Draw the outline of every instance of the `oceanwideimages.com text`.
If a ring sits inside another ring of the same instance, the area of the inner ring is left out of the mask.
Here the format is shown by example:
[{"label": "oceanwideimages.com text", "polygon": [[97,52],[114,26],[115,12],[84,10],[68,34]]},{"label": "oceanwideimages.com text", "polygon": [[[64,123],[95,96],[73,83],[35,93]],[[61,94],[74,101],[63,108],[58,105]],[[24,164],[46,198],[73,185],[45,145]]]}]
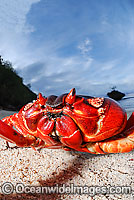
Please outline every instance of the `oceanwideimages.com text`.
[{"label": "oceanwideimages.com text", "polygon": [[90,196],[94,196],[98,194],[132,194],[133,192],[132,188],[129,186],[113,186],[109,185],[105,186],[86,186],[88,185],[81,186],[77,186],[73,184],[74,183],[68,185],[64,184],[60,185],[57,184],[53,186],[25,186],[24,184],[20,183],[14,185],[10,182],[4,182],[0,187],[1,193],[3,194],[7,194],[16,193],[20,194],[24,193],[29,194],[33,193],[34,194],[54,194],[52,193],[61,194],[87,194]]}]

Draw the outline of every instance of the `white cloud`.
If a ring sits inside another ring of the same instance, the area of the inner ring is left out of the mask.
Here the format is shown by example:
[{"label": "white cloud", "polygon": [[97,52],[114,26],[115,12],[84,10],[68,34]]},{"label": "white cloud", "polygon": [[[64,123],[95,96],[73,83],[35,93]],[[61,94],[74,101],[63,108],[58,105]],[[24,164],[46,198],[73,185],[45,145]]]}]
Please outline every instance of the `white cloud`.
[{"label": "white cloud", "polygon": [[19,0],[0,0],[0,54],[5,58],[3,59],[7,59],[11,61],[15,67],[20,64],[20,60],[24,65],[28,63],[25,59],[26,57],[26,53],[28,49],[28,33],[34,30],[34,27],[33,27],[27,23],[26,19],[27,15],[33,4],[38,2],[41,0],[23,0],[25,1]]},{"label": "white cloud", "polygon": [[[122,58],[127,52],[128,46],[133,48],[134,42],[134,28],[132,21],[124,25],[123,20],[120,24],[120,17],[113,21],[114,14],[109,16],[107,12],[102,12],[98,9],[100,13],[99,15],[95,12],[89,12],[89,9],[83,8],[83,13],[79,14],[77,19],[75,14],[81,9],[78,5],[74,8],[77,10],[71,12],[72,5],[66,10],[69,1],[59,1],[52,6],[52,10],[45,5],[44,10],[39,6],[43,5],[44,0],[0,0],[0,54],[6,59],[10,60],[23,77],[26,83],[32,83],[32,89],[37,92],[42,91],[50,94],[51,92],[59,94],[61,90],[68,92],[71,87],[75,87],[78,89],[78,93],[85,93],[90,90],[91,95],[101,93],[112,84],[121,82],[127,84],[133,81],[133,74],[130,74],[132,70],[129,65],[125,66]],[[30,14],[37,18],[35,24],[29,24],[27,20],[28,14],[33,3],[43,2],[38,6],[39,12],[41,8],[41,13],[34,13],[36,9]],[[65,15],[63,10],[59,2],[65,2]],[[38,29],[36,33],[32,35],[29,34]],[[124,43],[125,50],[121,47]],[[41,41],[37,39],[37,42],[35,38],[41,38]],[[48,1],[49,5],[53,2]],[[36,27],[38,22],[40,26]],[[123,50],[124,55],[121,54]],[[61,52],[63,49],[63,55]]]},{"label": "white cloud", "polygon": [[[118,60],[117,59],[110,61],[106,61],[105,63],[101,64],[101,70],[103,71],[107,71],[112,69],[118,66],[119,62],[119,58]],[[99,66],[99,63],[98,64]]]},{"label": "white cloud", "polygon": [[30,31],[32,30],[30,25],[26,24],[26,16],[30,9],[33,3],[36,3],[40,1],[41,0],[23,0],[25,1],[19,0],[0,0],[0,33],[4,32],[9,30],[18,33],[16,32],[21,32],[22,34],[23,30],[25,32]]},{"label": "white cloud", "polygon": [[88,38],[86,39],[78,45],[78,49],[80,49],[80,50],[82,54],[82,55],[87,56],[88,56],[90,52],[92,49],[92,43],[90,39]]}]

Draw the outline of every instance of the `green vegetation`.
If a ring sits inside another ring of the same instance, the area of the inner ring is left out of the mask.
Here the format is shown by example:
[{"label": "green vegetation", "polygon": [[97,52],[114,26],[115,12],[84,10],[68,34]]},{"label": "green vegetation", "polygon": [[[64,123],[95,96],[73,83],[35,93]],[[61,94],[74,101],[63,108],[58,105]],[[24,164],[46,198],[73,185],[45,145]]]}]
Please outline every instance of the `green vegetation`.
[{"label": "green vegetation", "polygon": [[18,110],[23,106],[29,102],[33,101],[32,100],[37,98],[37,95],[30,90],[30,84],[27,85],[27,86],[23,84],[23,79],[20,77],[18,75],[14,69],[13,68],[11,63],[7,61],[3,61],[3,60],[0,55],[0,107],[6,109]]}]

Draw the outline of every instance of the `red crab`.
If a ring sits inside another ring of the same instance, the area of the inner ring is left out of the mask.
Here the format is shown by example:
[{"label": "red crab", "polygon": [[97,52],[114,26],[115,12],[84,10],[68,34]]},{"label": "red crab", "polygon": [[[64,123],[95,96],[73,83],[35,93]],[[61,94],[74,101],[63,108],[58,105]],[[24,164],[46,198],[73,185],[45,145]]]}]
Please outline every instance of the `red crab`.
[{"label": "red crab", "polygon": [[67,150],[74,150],[96,154],[127,152],[131,151],[134,147],[134,112],[131,116],[128,121],[126,113],[116,102],[108,98],[96,98],[87,96],[77,95],[74,88],[67,94],[63,94],[59,97],[52,95],[46,98],[45,98],[40,94],[36,101],[29,103],[23,107],[19,112],[0,120],[0,136],[10,142],[14,143],[18,146],[25,147],[31,146],[31,147],[54,148],[61,148]]}]

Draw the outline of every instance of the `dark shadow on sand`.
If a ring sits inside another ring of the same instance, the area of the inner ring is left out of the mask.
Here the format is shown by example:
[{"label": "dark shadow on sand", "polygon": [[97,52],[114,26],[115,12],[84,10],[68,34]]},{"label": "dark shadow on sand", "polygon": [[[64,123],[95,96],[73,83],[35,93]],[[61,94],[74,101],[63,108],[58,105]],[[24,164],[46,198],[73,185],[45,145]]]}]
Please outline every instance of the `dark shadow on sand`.
[{"label": "dark shadow on sand", "polygon": [[[78,175],[82,177],[82,176],[81,172],[84,167],[83,161],[87,160],[96,155],[92,155],[88,154],[89,155],[82,153],[83,154],[76,153],[77,155],[72,162],[71,164],[70,162],[67,168],[62,170],[57,174],[57,172],[56,171],[52,172],[51,177],[51,178],[45,180],[39,179],[39,185],[43,187],[48,186],[46,187],[51,186],[49,187],[56,186],[58,183],[58,186],[62,186],[64,184],[68,185],[67,184],[69,180],[71,180]],[[40,194],[34,193],[27,194],[23,193],[21,194],[9,194],[11,195],[0,194],[0,200],[21,200],[23,199],[28,200],[32,199],[33,200],[57,200],[64,199],[64,197],[68,194],[60,194],[56,193],[46,194],[47,193]]]}]

